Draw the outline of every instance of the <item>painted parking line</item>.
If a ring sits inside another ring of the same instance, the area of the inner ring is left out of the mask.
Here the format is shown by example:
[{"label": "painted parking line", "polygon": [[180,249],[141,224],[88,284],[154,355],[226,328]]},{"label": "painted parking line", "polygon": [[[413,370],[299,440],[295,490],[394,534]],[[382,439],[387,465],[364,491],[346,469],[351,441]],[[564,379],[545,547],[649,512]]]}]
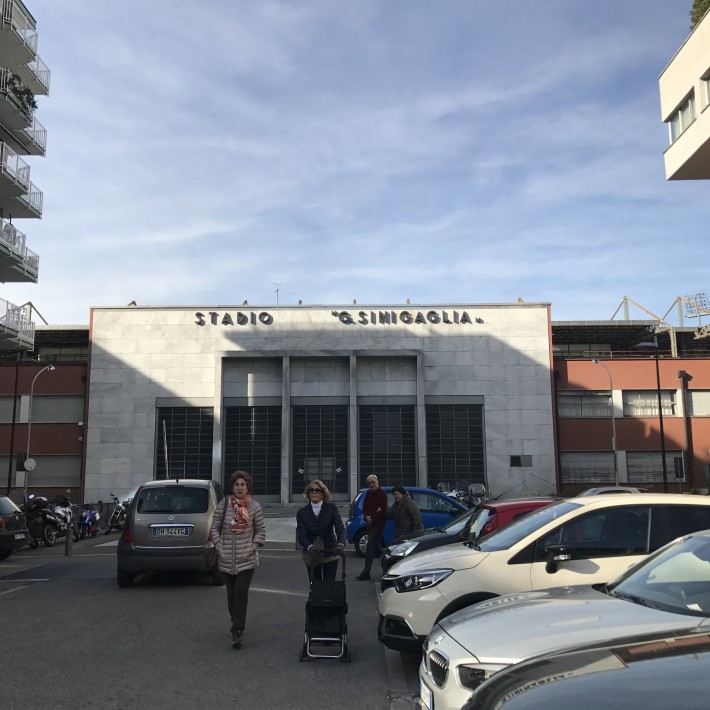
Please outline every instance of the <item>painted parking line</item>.
[{"label": "painted parking line", "polygon": [[307,598],[308,594],[304,592],[297,592],[265,588],[257,587],[250,587],[250,591],[277,594],[290,596],[294,596],[303,598]]}]

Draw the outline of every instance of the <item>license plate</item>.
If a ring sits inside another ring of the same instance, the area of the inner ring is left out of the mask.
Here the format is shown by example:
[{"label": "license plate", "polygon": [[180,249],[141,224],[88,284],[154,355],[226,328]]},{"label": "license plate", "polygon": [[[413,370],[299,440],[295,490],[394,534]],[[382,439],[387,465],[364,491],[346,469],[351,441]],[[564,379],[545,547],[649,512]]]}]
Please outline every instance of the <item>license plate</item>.
[{"label": "license plate", "polygon": [[154,527],[152,530],[152,537],[189,537],[190,532],[188,527]]},{"label": "license plate", "polygon": [[14,539],[17,540],[21,540],[25,539],[25,534],[23,533],[15,533],[14,535]]},{"label": "license plate", "polygon": [[422,680],[420,678],[420,698],[424,707],[428,710],[433,710],[433,698],[432,693]]}]

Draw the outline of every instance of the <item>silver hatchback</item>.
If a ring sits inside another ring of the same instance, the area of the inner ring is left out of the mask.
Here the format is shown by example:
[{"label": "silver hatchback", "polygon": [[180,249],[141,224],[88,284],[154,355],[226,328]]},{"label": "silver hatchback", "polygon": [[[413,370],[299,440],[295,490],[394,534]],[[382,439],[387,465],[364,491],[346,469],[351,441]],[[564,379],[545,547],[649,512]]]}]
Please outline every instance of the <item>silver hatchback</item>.
[{"label": "silver hatchback", "polygon": [[[120,587],[129,587],[139,573],[154,571],[208,571],[203,558],[208,545],[213,514],[224,499],[224,493],[219,483],[212,480],[180,479],[167,481],[150,481],[139,487],[131,503],[127,519],[118,543],[117,554],[117,582]],[[220,572],[211,572],[213,585],[222,585],[223,581]]]}]

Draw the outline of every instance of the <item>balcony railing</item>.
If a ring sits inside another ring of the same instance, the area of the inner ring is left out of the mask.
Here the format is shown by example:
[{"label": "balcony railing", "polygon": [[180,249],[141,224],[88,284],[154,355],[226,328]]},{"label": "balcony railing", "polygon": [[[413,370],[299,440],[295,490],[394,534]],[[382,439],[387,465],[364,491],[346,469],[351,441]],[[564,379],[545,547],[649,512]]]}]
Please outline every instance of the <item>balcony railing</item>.
[{"label": "balcony railing", "polygon": [[33,142],[41,149],[42,155],[46,151],[47,143],[47,131],[41,123],[34,117],[32,125],[25,129],[24,128],[24,133],[28,135]]},{"label": "balcony railing", "polygon": [[22,268],[37,277],[39,268],[39,256],[35,253],[26,247],[26,236],[7,220],[0,218],[0,243],[4,244],[8,249],[22,259]]},{"label": "balcony railing", "polygon": [[13,128],[22,125],[26,126],[32,119],[35,106],[34,96],[31,91],[22,83],[21,79],[18,75],[6,68],[0,68],[0,94],[4,95],[13,105],[13,111],[19,112],[22,116],[21,123],[12,125]]},{"label": "balcony railing", "polygon": [[27,193],[20,196],[19,199],[25,203],[36,213],[41,216],[43,205],[43,192],[32,183],[30,183]]},{"label": "balcony railing", "polygon": [[0,298],[0,332],[14,331],[10,336],[15,336],[18,340],[31,345],[34,343],[34,335],[35,325],[26,315],[25,309]]},{"label": "balcony railing", "polygon": [[35,59],[27,64],[28,68],[36,78],[39,83],[44,89],[46,94],[49,94],[51,72],[38,55]]},{"label": "balcony railing", "polygon": [[17,184],[26,189],[30,188],[30,166],[13,150],[5,143],[0,142],[0,170],[14,180]]},{"label": "balcony railing", "polygon": [[28,47],[36,56],[38,40],[38,34],[33,22],[29,16],[25,13],[20,5],[14,0],[3,0],[3,13],[2,18],[4,24],[8,24],[14,31],[20,39],[22,43]]},{"label": "balcony railing", "polygon": [[24,257],[26,246],[26,236],[8,221],[4,219],[0,219],[0,241],[9,249],[20,257]]}]

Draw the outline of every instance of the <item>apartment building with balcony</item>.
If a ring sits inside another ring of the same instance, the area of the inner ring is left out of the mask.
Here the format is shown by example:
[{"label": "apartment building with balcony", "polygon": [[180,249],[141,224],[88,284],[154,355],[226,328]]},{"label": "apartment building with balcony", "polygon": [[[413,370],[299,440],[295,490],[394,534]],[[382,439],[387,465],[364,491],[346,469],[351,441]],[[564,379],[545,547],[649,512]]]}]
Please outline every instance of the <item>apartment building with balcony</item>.
[{"label": "apartment building with balcony", "polygon": [[[43,192],[33,183],[29,159],[46,154],[47,131],[36,118],[37,96],[48,96],[50,84],[50,71],[38,54],[38,34],[35,20],[21,0],[0,0],[2,11],[0,26],[0,283],[36,283],[39,275],[39,256],[28,245],[28,236],[31,232],[31,226],[25,227],[25,220],[42,218]],[[31,350],[34,338],[34,324],[24,306],[8,302],[0,294],[0,349]]]},{"label": "apartment building with balcony", "polygon": [[669,145],[664,154],[666,178],[670,180],[693,180],[710,178],[710,11],[693,30],[659,77],[662,120],[668,125]]}]

